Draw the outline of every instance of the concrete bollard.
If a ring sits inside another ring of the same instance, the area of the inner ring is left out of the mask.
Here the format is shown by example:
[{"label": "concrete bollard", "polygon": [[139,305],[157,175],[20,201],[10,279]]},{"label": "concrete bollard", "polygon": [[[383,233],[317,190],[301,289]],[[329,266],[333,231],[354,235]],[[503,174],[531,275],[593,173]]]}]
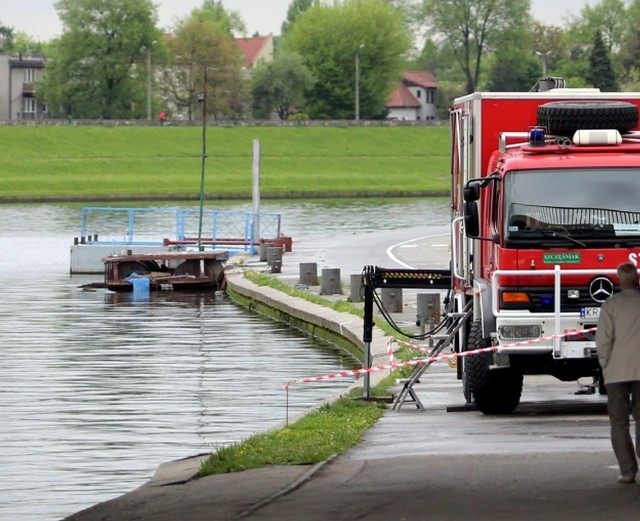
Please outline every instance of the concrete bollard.
[{"label": "concrete bollard", "polygon": [[263,240],[261,240],[259,246],[259,261],[263,262],[268,260],[267,248],[273,245]]},{"label": "concrete bollard", "polygon": [[273,273],[281,273],[282,269],[282,261],[280,260],[273,259],[270,264],[270,272]]},{"label": "concrete bollard", "polygon": [[317,263],[299,263],[299,283],[309,286],[318,286],[318,280]]},{"label": "concrete bollard", "polygon": [[441,318],[440,299],[440,294],[433,292],[435,293],[421,293],[417,294],[417,309],[416,326],[422,326],[428,325],[432,326],[439,323]]},{"label": "concrete bollard", "polygon": [[342,294],[341,288],[340,268],[326,268],[322,270],[322,285],[320,293],[322,295]]},{"label": "concrete bollard", "polygon": [[398,313],[402,312],[403,308],[403,301],[402,288],[382,288],[381,295],[382,304],[386,310],[390,313]]},{"label": "concrete bollard", "polygon": [[282,257],[283,251],[282,247],[278,246],[267,246],[267,256],[266,260],[268,265],[271,266],[274,261],[278,261],[282,264]]},{"label": "concrete bollard", "polygon": [[354,302],[363,302],[362,288],[363,290],[362,277],[361,273],[356,275],[352,274],[350,277],[350,292],[349,301]]}]

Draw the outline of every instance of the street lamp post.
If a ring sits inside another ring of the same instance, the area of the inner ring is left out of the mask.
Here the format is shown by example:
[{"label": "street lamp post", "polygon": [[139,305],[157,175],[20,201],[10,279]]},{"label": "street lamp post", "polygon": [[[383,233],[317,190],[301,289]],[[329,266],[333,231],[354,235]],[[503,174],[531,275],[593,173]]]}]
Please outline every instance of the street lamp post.
[{"label": "street lamp post", "polygon": [[206,136],[207,132],[207,85],[208,81],[207,68],[205,65],[204,70],[204,78],[203,94],[199,100],[202,102],[202,149],[201,172],[200,195],[199,223],[198,236],[198,250],[203,252],[204,248],[202,241],[203,213],[204,207],[205,179],[205,171],[207,155]]},{"label": "street lamp post", "polygon": [[549,51],[543,52],[539,51],[535,51],[535,54],[541,57],[542,61],[543,69],[543,78],[547,78],[547,60],[548,56],[551,52],[550,49]]},{"label": "street lamp post", "polygon": [[360,116],[360,50],[366,45],[362,43],[358,48],[356,52],[355,59],[355,120],[359,122]]},{"label": "street lamp post", "polygon": [[156,41],[154,41],[146,47],[147,55],[147,110],[147,120],[151,121],[152,117],[151,112],[151,100],[152,94],[151,92],[152,86],[151,57],[152,49],[153,45],[155,45]]}]

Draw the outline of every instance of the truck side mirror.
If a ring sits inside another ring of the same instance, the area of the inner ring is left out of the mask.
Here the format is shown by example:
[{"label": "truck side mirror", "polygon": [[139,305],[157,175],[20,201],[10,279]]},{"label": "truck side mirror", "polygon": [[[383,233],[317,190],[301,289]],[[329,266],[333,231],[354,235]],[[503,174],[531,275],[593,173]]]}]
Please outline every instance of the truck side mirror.
[{"label": "truck side mirror", "polygon": [[463,198],[466,202],[470,202],[479,200],[480,196],[480,191],[481,187],[479,182],[473,182],[467,184],[464,188]]},{"label": "truck side mirror", "polygon": [[[475,199],[470,201],[466,201],[464,205],[464,225],[465,231],[467,236],[471,238],[478,238],[480,233],[479,226],[479,218],[478,205]],[[465,190],[466,193],[466,187]]]}]

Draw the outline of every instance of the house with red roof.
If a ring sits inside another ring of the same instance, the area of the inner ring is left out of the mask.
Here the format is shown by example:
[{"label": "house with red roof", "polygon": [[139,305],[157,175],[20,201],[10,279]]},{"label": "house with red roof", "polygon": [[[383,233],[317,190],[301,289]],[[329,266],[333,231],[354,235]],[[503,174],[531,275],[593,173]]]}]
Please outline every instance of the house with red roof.
[{"label": "house with red roof", "polygon": [[436,119],[436,95],[439,85],[433,73],[426,71],[406,71],[403,75],[402,79],[397,85],[390,95],[389,101],[386,106],[388,112],[387,119],[407,120],[411,121],[416,120],[431,120]]},{"label": "house with red roof", "polygon": [[245,69],[250,70],[254,68],[259,62],[264,61],[268,62],[273,60],[274,50],[273,34],[265,36],[260,36],[245,38],[235,38],[236,44],[244,60],[244,65]]}]

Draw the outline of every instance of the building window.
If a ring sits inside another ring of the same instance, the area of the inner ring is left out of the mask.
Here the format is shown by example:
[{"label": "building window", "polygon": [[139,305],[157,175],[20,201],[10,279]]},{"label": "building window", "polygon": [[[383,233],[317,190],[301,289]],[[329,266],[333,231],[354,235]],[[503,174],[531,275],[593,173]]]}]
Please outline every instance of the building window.
[{"label": "building window", "polygon": [[417,89],[416,95],[419,100],[422,96],[421,97],[422,91],[421,89]]},{"label": "building window", "polygon": [[429,89],[431,90],[427,90],[427,103],[432,104],[434,103],[434,96],[435,92],[434,89]]},{"label": "building window", "polygon": [[24,106],[23,113],[28,114],[32,114],[36,112],[36,99],[34,98],[24,98]]},{"label": "building window", "polygon": [[34,83],[35,77],[35,73],[34,69],[28,68],[24,70],[25,72],[25,78],[24,82],[27,83]]}]

